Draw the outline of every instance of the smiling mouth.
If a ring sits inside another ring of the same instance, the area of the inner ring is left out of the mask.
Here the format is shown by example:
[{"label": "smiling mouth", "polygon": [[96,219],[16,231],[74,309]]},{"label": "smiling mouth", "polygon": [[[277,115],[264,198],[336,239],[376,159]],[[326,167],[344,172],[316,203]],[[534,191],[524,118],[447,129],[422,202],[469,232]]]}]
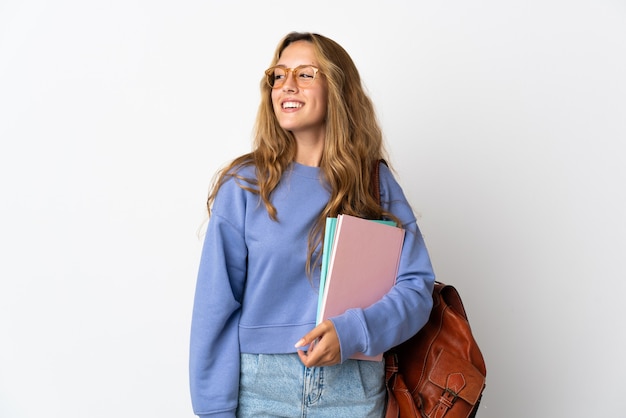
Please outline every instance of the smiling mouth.
[{"label": "smiling mouth", "polygon": [[291,109],[300,108],[304,105],[302,103],[298,102],[285,102],[282,104],[282,108],[285,109]]}]

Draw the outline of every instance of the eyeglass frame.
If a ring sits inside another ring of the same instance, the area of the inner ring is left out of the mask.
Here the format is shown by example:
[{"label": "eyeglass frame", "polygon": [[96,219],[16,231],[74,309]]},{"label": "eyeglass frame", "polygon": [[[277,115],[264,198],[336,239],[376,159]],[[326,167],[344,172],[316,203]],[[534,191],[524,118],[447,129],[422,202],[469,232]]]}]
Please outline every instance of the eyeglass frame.
[{"label": "eyeglass frame", "polygon": [[[278,89],[283,87],[288,78],[289,73],[291,73],[295,81],[296,85],[300,88],[305,88],[313,84],[313,83],[317,78],[318,73],[320,73],[320,69],[315,66],[307,64],[303,64],[298,66],[294,68],[288,68],[280,65],[276,65],[269,68],[264,72],[265,76],[266,83],[273,89]],[[307,67],[311,67],[313,70],[313,77],[305,86],[301,86],[297,76],[295,76],[295,72],[300,69],[306,68]],[[270,81],[270,77],[274,76],[273,72],[277,69],[285,70],[285,77],[280,83],[280,85],[276,86],[276,80],[273,81],[273,85]]]}]

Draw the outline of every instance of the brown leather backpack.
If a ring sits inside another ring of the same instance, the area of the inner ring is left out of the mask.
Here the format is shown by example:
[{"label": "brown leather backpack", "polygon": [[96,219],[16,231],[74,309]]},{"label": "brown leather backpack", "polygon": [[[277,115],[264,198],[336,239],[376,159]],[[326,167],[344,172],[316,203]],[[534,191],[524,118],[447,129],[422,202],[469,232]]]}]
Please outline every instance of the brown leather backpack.
[{"label": "brown leather backpack", "polygon": [[434,305],[428,322],[414,337],[385,353],[387,386],[388,396],[386,418],[444,418],[464,418],[475,417],[485,385],[486,369],[482,354],[472,334],[460,296],[454,287],[436,282],[433,294]]}]

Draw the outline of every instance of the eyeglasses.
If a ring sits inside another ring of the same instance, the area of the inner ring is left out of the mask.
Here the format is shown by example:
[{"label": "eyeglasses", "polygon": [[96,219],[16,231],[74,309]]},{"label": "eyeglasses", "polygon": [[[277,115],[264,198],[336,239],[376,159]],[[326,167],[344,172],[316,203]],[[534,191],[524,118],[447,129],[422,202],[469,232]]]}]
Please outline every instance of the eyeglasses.
[{"label": "eyeglasses", "polygon": [[291,72],[298,87],[305,88],[312,85],[320,69],[310,65],[301,65],[293,69],[280,66],[275,66],[271,67],[265,71],[266,79],[267,83],[271,88],[276,89],[281,88],[284,84],[288,77],[288,74]]}]

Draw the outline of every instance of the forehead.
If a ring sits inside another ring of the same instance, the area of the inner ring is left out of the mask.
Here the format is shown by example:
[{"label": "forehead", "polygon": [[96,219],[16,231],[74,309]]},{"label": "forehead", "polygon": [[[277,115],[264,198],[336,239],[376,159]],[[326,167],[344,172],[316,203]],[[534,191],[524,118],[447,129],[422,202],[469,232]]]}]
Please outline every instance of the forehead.
[{"label": "forehead", "polygon": [[280,57],[277,62],[277,65],[283,65],[287,67],[294,68],[299,65],[318,65],[313,44],[307,41],[296,41],[285,48],[282,52]]}]

